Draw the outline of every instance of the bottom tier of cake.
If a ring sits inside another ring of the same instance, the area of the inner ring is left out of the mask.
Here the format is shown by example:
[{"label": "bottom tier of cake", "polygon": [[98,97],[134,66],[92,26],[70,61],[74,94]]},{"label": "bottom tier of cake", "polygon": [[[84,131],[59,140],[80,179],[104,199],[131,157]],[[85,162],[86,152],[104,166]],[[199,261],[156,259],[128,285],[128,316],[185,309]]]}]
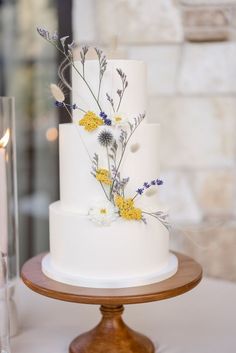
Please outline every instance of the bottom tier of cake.
[{"label": "bottom tier of cake", "polygon": [[48,277],[61,282],[74,285],[97,288],[118,288],[145,285],[163,280],[175,274],[177,270],[178,264],[177,258],[172,254],[169,253],[169,232],[159,221],[151,217],[147,219],[147,224],[136,221],[126,221],[122,219],[118,219],[109,226],[100,226],[94,223],[86,216],[74,211],[64,209],[60,201],[50,205],[50,254],[43,259],[42,266],[42,270]]}]

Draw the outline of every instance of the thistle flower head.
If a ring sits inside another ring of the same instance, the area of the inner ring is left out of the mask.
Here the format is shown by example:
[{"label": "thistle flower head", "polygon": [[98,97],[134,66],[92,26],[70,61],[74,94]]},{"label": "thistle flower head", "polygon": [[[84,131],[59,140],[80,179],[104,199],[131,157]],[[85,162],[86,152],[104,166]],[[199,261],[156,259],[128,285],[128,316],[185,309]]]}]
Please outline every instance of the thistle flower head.
[{"label": "thistle flower head", "polygon": [[65,98],[65,96],[61,88],[57,85],[53,83],[51,83],[50,86],[50,90],[52,94],[52,95],[55,99],[56,101],[61,103],[64,102]]},{"label": "thistle flower head", "polygon": [[104,130],[99,134],[98,139],[99,142],[102,146],[106,147],[110,146],[112,143],[114,138],[113,137],[112,133],[110,131]]}]

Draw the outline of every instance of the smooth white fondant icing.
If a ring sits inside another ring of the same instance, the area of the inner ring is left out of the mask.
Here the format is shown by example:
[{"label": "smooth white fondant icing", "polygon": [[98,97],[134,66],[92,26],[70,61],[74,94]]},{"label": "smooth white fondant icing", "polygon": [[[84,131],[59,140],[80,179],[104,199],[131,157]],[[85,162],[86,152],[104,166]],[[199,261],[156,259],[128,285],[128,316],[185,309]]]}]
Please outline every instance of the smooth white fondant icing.
[{"label": "smooth white fondant icing", "polygon": [[[88,215],[90,208],[98,201],[104,200],[105,196],[99,183],[91,174],[92,159],[94,152],[99,153],[99,168],[107,168],[107,158],[105,148],[99,145],[97,138],[99,133],[108,127],[102,126],[91,132],[85,131],[83,127],[76,124],[62,124],[60,128],[60,200],[50,206],[50,255],[43,260],[43,270],[45,274],[56,280],[70,284],[97,287],[126,287],[146,284],[162,280],[174,274],[177,269],[177,259],[169,253],[169,232],[158,220],[146,214],[147,225],[140,221],[130,221],[118,218],[107,226],[102,226],[91,221]],[[129,83],[118,114],[122,115],[124,123],[122,129],[128,129],[124,122],[133,119],[146,110],[146,66],[141,61],[117,60],[108,61],[100,95],[100,102],[102,109],[113,120],[114,115],[106,97],[107,92],[113,97],[116,107],[118,100],[117,89],[121,88],[121,81],[115,69],[120,68],[125,72]],[[137,189],[142,186],[144,182],[148,182],[159,177],[160,129],[159,124],[149,124],[142,122],[133,135],[127,148],[120,170],[122,177],[131,177],[125,191],[127,197],[133,197]],[[101,111],[95,103],[91,94],[81,78],[73,70],[72,74],[73,88],[73,102],[86,110],[92,110],[98,115]],[[135,197],[135,207],[140,207],[143,211],[152,212],[160,210],[158,199],[158,186],[154,192],[151,188],[141,196]],[[95,93],[98,88],[98,61],[86,61],[85,68],[85,76]],[[108,128],[117,140],[120,133],[120,127],[114,126]],[[77,110],[73,110],[73,116],[75,123],[83,115]],[[80,65],[77,61],[76,66],[81,69]],[[118,149],[118,156],[122,153]]]},{"label": "smooth white fondant icing", "polygon": [[161,223],[152,217],[148,217],[148,224],[146,225],[139,221],[127,221],[122,219],[118,219],[109,226],[100,226],[90,221],[88,217],[84,215],[64,209],[60,201],[50,205],[50,247],[52,263],[55,268],[60,272],[70,275],[91,279],[95,277],[113,280],[125,278],[149,276],[160,271],[167,266],[169,257],[169,232]]},{"label": "smooth white fondant icing", "polygon": [[65,283],[71,285],[75,285],[84,287],[101,288],[123,288],[128,287],[141,286],[159,282],[169,278],[174,275],[177,271],[178,265],[178,261],[177,257],[173,254],[169,254],[168,262],[166,266],[159,271],[143,275],[139,275],[130,277],[112,278],[100,278],[96,276],[92,278],[75,275],[61,271],[56,268],[53,263],[51,254],[47,254],[42,261],[42,269],[45,275],[49,277],[54,280]]}]

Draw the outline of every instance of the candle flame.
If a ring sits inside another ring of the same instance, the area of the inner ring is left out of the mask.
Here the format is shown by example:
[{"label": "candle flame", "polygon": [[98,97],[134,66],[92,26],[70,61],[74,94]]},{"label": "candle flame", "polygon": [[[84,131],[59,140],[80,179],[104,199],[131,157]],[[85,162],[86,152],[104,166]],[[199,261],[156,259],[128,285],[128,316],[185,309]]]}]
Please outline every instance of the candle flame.
[{"label": "candle flame", "polygon": [[0,140],[0,148],[2,148],[6,147],[10,137],[10,129],[8,128],[5,133],[4,135]]}]

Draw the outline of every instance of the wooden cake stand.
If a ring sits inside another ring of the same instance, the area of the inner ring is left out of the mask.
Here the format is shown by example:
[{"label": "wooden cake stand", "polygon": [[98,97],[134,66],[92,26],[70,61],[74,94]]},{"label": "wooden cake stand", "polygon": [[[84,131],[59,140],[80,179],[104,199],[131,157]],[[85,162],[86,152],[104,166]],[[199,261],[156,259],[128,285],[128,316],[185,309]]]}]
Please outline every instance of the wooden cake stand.
[{"label": "wooden cake stand", "polygon": [[176,274],[170,278],[161,282],[143,286],[126,288],[112,289],[99,289],[89,288],[67,285],[50,279],[43,274],[41,268],[41,260],[45,254],[41,254],[31,259],[24,264],[21,275],[24,282],[30,289],[42,295],[63,301],[101,305],[100,309],[102,314],[102,318],[100,322],[96,327],[74,339],[70,345],[69,350],[70,353],[153,353],[155,349],[153,343],[146,337],[129,328],[124,322],[121,317],[124,310],[123,304],[135,304],[161,300],[180,295],[192,289],[201,281],[202,275],[202,271],[201,266],[190,257],[177,253],[175,253],[178,258],[179,264],[178,270]]}]

